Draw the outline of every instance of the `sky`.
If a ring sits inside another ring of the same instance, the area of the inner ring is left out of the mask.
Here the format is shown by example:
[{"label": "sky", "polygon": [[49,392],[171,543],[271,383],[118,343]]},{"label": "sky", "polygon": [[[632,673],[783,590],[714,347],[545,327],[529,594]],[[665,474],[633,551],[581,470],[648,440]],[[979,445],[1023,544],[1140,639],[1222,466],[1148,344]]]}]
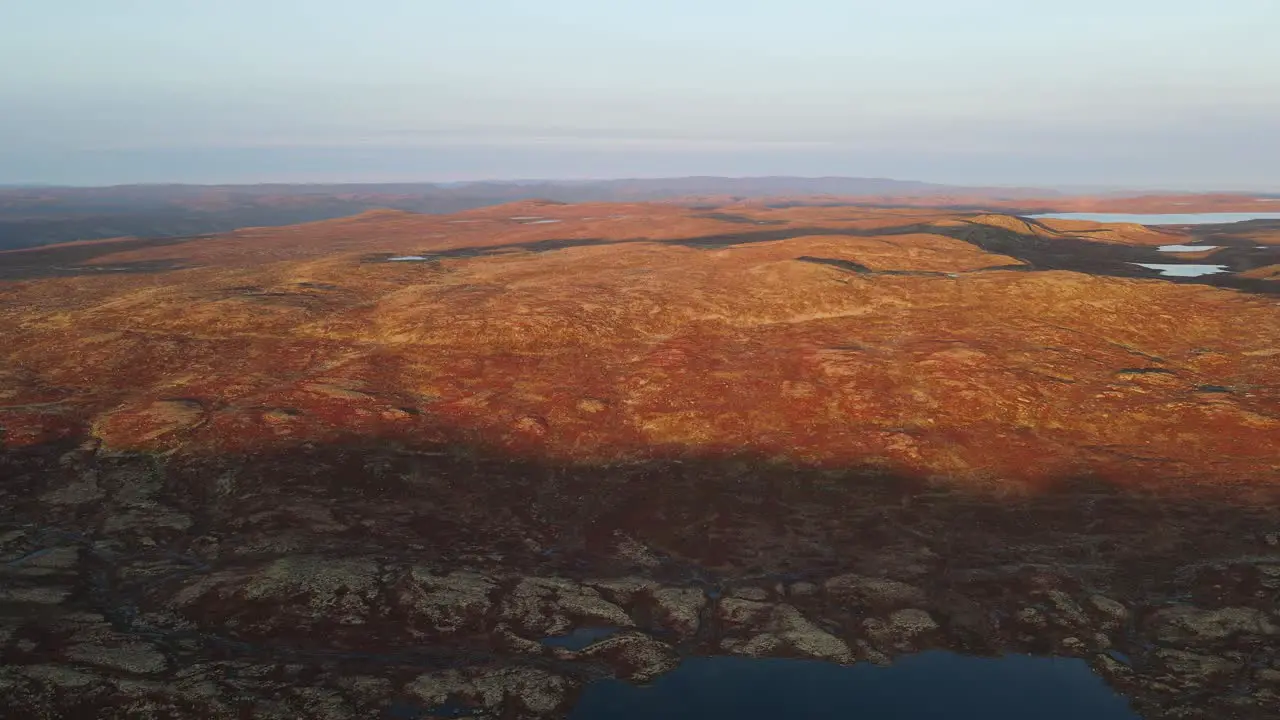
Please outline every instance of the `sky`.
[{"label": "sky", "polygon": [[0,184],[28,183],[437,181],[733,175],[875,176],[963,184],[1280,191],[1280,0],[1254,0],[708,0],[0,0],[0,131]]}]

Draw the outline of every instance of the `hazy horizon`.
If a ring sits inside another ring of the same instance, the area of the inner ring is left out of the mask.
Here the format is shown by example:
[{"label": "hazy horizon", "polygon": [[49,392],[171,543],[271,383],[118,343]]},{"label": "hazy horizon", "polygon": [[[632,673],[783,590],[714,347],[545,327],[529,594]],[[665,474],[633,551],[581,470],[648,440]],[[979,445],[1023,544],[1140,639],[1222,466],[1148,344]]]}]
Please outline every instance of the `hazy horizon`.
[{"label": "hazy horizon", "polygon": [[1040,190],[1069,194],[1086,194],[1090,193],[1130,195],[1143,194],[1235,194],[1280,197],[1280,190],[1211,187],[1193,188],[1081,184],[1039,185],[1001,183],[973,184],[937,183],[926,179],[827,175],[823,176],[777,175],[692,175],[674,176],[662,175],[584,178],[492,177],[469,180],[439,180],[403,179],[355,181],[342,179],[329,179],[286,181],[275,180],[225,181],[151,181],[83,183],[47,182],[0,182],[0,189],[95,189],[141,187],[261,187],[268,186],[307,187],[405,185],[419,185],[441,187],[493,184],[501,185],[582,184],[640,181],[677,181],[701,178],[721,180],[865,180],[923,184],[929,186],[981,189]]},{"label": "hazy horizon", "polygon": [[578,0],[551,0],[534,6],[509,0],[481,4],[374,0],[356,5],[328,0],[281,0],[273,3],[124,0],[105,7],[89,0],[49,0],[0,9],[0,62],[23,71],[0,78],[0,184],[448,182],[537,178],[551,180],[715,176],[881,177],[959,185],[1280,192],[1280,74],[1280,47],[1268,35],[1280,20],[1280,6],[1270,0],[1228,0],[1220,3],[1082,0],[1063,7],[1034,7],[1012,0],[904,0],[895,4],[801,0],[791,3],[709,0],[693,7],[671,0],[601,4]]}]

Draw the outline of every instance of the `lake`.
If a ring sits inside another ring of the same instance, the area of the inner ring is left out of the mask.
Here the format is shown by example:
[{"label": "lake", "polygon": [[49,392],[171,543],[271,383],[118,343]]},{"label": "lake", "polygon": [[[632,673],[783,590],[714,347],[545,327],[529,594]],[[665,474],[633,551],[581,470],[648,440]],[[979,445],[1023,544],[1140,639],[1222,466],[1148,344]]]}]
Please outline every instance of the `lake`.
[{"label": "lake", "polygon": [[741,720],[888,718],[905,720],[1141,720],[1125,699],[1111,689],[1082,659],[1023,656],[976,657],[933,651],[902,657],[886,668],[866,663],[846,666],[813,660],[693,657],[645,687],[610,679],[590,683],[570,716],[571,720],[620,720],[733,718]]},{"label": "lake", "polygon": [[1208,245],[1195,245],[1176,244],[1160,246],[1156,249],[1160,252],[1174,252],[1179,253],[1200,252],[1218,249],[1222,246]]},{"label": "lake", "polygon": [[1194,277],[1229,272],[1229,267],[1225,265],[1191,264],[1166,264],[1144,263],[1129,263],[1149,269],[1159,271],[1163,276],[1184,277]]},{"label": "lake", "polygon": [[1232,223],[1253,220],[1280,220],[1280,212],[1233,212],[1199,213],[1144,214],[1122,213],[1069,213],[1050,213],[1025,216],[1032,219],[1050,219],[1083,220],[1105,223],[1135,223],[1147,225],[1184,225]]},{"label": "lake", "polygon": [[548,647],[558,647],[576,651],[582,650],[594,643],[605,639],[617,633],[620,628],[612,627],[583,627],[577,628],[566,634],[542,639],[542,644]]}]

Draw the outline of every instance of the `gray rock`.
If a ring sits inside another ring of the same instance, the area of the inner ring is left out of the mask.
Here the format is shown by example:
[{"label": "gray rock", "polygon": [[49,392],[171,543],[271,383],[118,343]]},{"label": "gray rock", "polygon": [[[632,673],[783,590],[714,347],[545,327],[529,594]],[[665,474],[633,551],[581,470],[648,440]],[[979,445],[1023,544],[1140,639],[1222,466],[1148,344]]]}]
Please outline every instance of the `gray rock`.
[{"label": "gray rock", "polygon": [[778,605],[773,617],[774,633],[796,651],[807,656],[835,662],[848,662],[852,660],[852,654],[847,643],[824,630],[803,616],[799,610],[789,605]]},{"label": "gray rock", "polygon": [[[733,653],[754,656],[765,656],[788,650],[798,654],[838,662],[849,662],[853,656],[847,643],[824,630],[809,620],[796,608],[788,604],[773,605],[734,598],[727,598],[720,601],[717,613],[730,635],[722,641],[722,648]],[[749,639],[744,640],[734,635],[749,634]]]},{"label": "gray rock", "polygon": [[707,602],[706,595],[698,588],[662,588],[653,592],[652,596],[656,607],[658,619],[665,627],[686,636],[696,633],[699,627],[701,614]]},{"label": "gray rock", "polygon": [[643,634],[635,633],[626,633],[594,644],[584,649],[580,654],[584,657],[605,659],[610,663],[619,677],[634,682],[647,682],[675,668],[679,663],[679,657],[671,647]]},{"label": "gray rock", "polygon": [[56,605],[65,601],[71,594],[72,590],[70,586],[47,585],[34,587],[0,587],[0,602],[25,603],[45,605]]},{"label": "gray rock", "polygon": [[1280,565],[1262,565],[1258,567],[1260,585],[1270,590],[1280,590]]},{"label": "gray rock", "polygon": [[1280,629],[1261,611],[1251,608],[1237,607],[1214,610],[1206,610],[1191,606],[1177,606],[1158,611],[1151,619],[1157,638],[1164,642],[1177,643],[1202,644],[1218,642],[1237,636],[1269,637],[1280,634]]},{"label": "gray rock", "polygon": [[1103,653],[1094,656],[1092,665],[1105,677],[1112,678],[1131,676],[1133,672],[1131,668],[1107,654]]},{"label": "gray rock", "polygon": [[484,618],[491,608],[490,594],[497,586],[494,581],[477,573],[462,571],[436,576],[428,568],[414,567],[408,572],[397,593],[397,601],[413,618],[421,620],[435,630],[442,633],[454,633],[466,628],[478,629],[483,626]]},{"label": "gray rock", "polygon": [[1044,615],[1038,608],[1030,607],[1026,607],[1019,610],[1016,617],[1019,623],[1025,626],[1036,628],[1042,628],[1047,627],[1048,622]]},{"label": "gray rock", "polygon": [[759,602],[763,602],[768,600],[770,596],[768,592],[761,588],[748,586],[734,589],[731,594],[731,597]]},{"label": "gray rock", "polygon": [[319,720],[344,720],[357,717],[356,709],[338,692],[323,688],[302,687],[293,690],[294,701],[304,713],[303,717]]},{"label": "gray rock", "polygon": [[331,558],[320,556],[303,555],[281,558],[251,572],[229,571],[210,575],[188,585],[174,596],[172,602],[177,607],[185,606],[212,593],[225,600],[268,602],[290,599],[289,603],[280,607],[293,619],[319,619],[344,625],[361,625],[367,621],[379,589],[379,567],[374,561],[361,558]]},{"label": "gray rock", "polygon": [[1079,628],[1089,625],[1089,620],[1085,615],[1078,604],[1065,592],[1058,590],[1052,590],[1047,593],[1047,598],[1054,610],[1052,617],[1055,624],[1070,628]]},{"label": "gray rock", "polygon": [[1087,650],[1085,643],[1078,638],[1072,636],[1063,638],[1060,644],[1061,650],[1066,653],[1073,654],[1081,654]]},{"label": "gray rock", "polygon": [[646,546],[630,537],[618,533],[614,535],[617,540],[616,552],[619,557],[630,561],[636,566],[646,568],[655,568],[661,565],[661,558]]},{"label": "gray rock", "polygon": [[[505,625],[499,625],[494,631],[494,635],[504,649],[517,653],[532,655],[542,654],[546,649],[540,642],[519,636]],[[563,648],[553,648],[558,652],[563,651],[565,658],[571,658],[576,654]]]},{"label": "gray rock", "polygon": [[855,601],[880,609],[900,608],[925,603],[926,593],[916,586],[886,578],[866,577],[853,574],[834,576],[825,582],[824,587],[828,595],[837,600],[844,601]]},{"label": "gray rock", "polygon": [[165,671],[168,666],[167,658],[153,646],[143,643],[128,643],[112,647],[93,644],[78,644],[67,649],[66,656],[71,660],[97,666],[138,674],[155,674]]},{"label": "gray rock", "polygon": [[40,501],[53,505],[81,505],[101,501],[107,495],[98,484],[95,477],[89,475],[47,492],[40,496]]},{"label": "gray rock", "polygon": [[657,588],[655,581],[634,577],[619,578],[587,581],[585,584],[601,593],[605,598],[618,605],[629,605],[640,595],[651,592]]},{"label": "gray rock", "polygon": [[773,606],[767,603],[735,598],[722,598],[716,609],[716,613],[721,622],[730,627],[745,627],[752,628],[764,625],[772,614]]},{"label": "gray rock", "polygon": [[863,623],[864,630],[875,645],[882,650],[908,651],[915,648],[921,636],[931,633],[939,629],[938,623],[926,611],[918,609],[905,609],[893,612],[886,621],[875,618],[866,619]]},{"label": "gray rock", "polygon": [[593,588],[560,578],[527,577],[522,579],[501,601],[500,612],[501,618],[523,633],[546,636],[560,634],[566,631],[578,621],[594,622],[617,627],[632,627],[633,621],[623,609],[605,599]]},{"label": "gray rock", "polygon": [[102,526],[105,533],[112,534],[132,532],[145,536],[150,536],[158,530],[166,530],[172,533],[185,532],[193,526],[194,522],[190,516],[172,509],[157,505],[150,508],[139,508],[125,512],[119,512],[108,515]]},{"label": "gray rock", "polygon": [[1153,653],[1154,658],[1173,679],[1180,684],[1206,685],[1215,681],[1233,677],[1241,669],[1241,664],[1219,656],[1203,655],[1172,649],[1163,649]]},{"label": "gray rock", "polygon": [[1123,604],[1105,596],[1095,594],[1089,597],[1089,604],[1104,620],[1104,627],[1115,629],[1122,626],[1129,617],[1129,611]]},{"label": "gray rock", "polygon": [[386,678],[359,675],[355,676],[344,676],[337,678],[336,684],[364,704],[376,704],[382,702],[392,694],[392,682]]},{"label": "gray rock", "polygon": [[761,633],[748,639],[730,638],[723,638],[719,647],[724,651],[732,654],[750,657],[767,657],[778,653],[782,648],[782,640],[775,635],[768,633]]},{"label": "gray rock", "polygon": [[569,679],[538,669],[526,668],[507,668],[487,670],[451,670],[421,675],[405,687],[405,691],[430,706],[439,706],[452,699],[457,698],[468,704],[493,712],[526,712],[538,716],[551,716],[561,709],[574,685]]},{"label": "gray rock", "polygon": [[920,609],[909,608],[893,612],[889,618],[889,626],[896,632],[909,636],[913,636],[938,630],[939,626],[928,612]]},{"label": "gray rock", "polygon": [[817,594],[819,587],[812,583],[802,581],[793,583],[788,587],[788,592],[791,597],[810,597]]},{"label": "gray rock", "polygon": [[82,689],[100,683],[101,679],[97,676],[64,665],[42,664],[40,665],[29,665],[21,668],[22,674],[46,686],[62,690],[73,689]]}]

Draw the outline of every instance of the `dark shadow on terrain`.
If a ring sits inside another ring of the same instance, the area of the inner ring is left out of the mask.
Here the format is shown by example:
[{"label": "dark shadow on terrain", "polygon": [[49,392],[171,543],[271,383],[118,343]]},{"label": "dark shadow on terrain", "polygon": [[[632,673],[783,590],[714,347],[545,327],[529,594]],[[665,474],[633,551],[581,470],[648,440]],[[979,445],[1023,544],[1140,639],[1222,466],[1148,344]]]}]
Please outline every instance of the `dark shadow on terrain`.
[{"label": "dark shadow on terrain", "polygon": [[798,256],[797,261],[828,265],[859,274],[891,276],[948,277],[954,278],[964,275],[982,272],[1001,271],[1028,272],[1035,271],[1033,267],[1026,265],[1004,265],[949,272],[913,270],[874,270],[858,263],[842,259],[805,256]]},{"label": "dark shadow on terrain", "polygon": [[[247,455],[105,454],[92,461],[105,466],[158,463],[165,480],[165,501],[201,518],[195,531],[231,530],[256,513],[281,511],[295,501],[322,500],[345,515],[370,518],[346,532],[315,539],[323,546],[443,559],[465,547],[503,553],[504,562],[573,574],[626,572],[612,551],[619,531],[662,550],[664,579],[768,575],[795,578],[870,561],[852,550],[885,547],[925,535],[957,563],[966,558],[1015,563],[1073,562],[1110,556],[1170,568],[1221,549],[1214,546],[1257,542],[1280,523],[1279,491],[1269,488],[1152,487],[1149,471],[1136,462],[1129,477],[1064,476],[1028,493],[1017,484],[994,480],[981,486],[902,474],[874,465],[813,466],[754,453],[651,449],[649,458],[603,464],[567,464],[531,454],[515,454],[470,441],[412,447],[399,440],[354,437],[325,445],[291,444],[267,447]],[[45,489],[76,469],[62,457],[83,443],[83,437],[36,447],[0,451],[4,516],[35,518],[52,509],[39,499]],[[1086,534],[1171,532],[1194,527],[1208,535],[1175,546],[1115,543],[1093,548]],[[239,492],[227,493],[213,482],[231,473]],[[1019,547],[1015,541],[1036,538],[1047,543],[1038,550]],[[1114,578],[1145,585],[1150,577]],[[1225,514],[1234,519],[1227,527],[1218,524]],[[406,550],[412,540],[424,547]]]},{"label": "dark shadow on terrain", "polygon": [[[492,246],[458,248],[410,253],[427,261],[442,259],[483,257],[519,252],[540,253],[578,247],[589,247],[643,243],[667,244],[699,249],[719,249],[747,243],[768,242],[818,235],[872,236],[876,233],[810,227],[717,234],[672,240],[657,240],[646,238],[630,238],[618,240],[597,238],[552,239]],[[382,253],[365,258],[370,262],[384,262],[397,255]]]},{"label": "dark shadow on terrain", "polygon": [[[1064,270],[1111,277],[1151,279],[1174,283],[1208,285],[1267,295],[1280,294],[1280,283],[1241,277],[1234,274],[1264,264],[1262,255],[1273,251],[1254,251],[1258,260],[1250,265],[1230,253],[1198,262],[1229,265],[1231,272],[1197,277],[1171,277],[1132,263],[1166,264],[1179,262],[1175,254],[1159,252],[1155,247],[1132,246],[1091,240],[1083,237],[1065,236],[1042,237],[978,223],[958,225],[939,225],[931,223],[914,223],[900,226],[866,229],[801,227],[716,234],[670,240],[639,238],[616,240],[598,238],[558,239],[485,247],[471,247],[416,253],[426,260],[479,257],[514,252],[545,252],[575,247],[614,245],[642,242],[676,245],[700,249],[721,249],[743,244],[779,241],[814,236],[875,237],[923,233],[941,235],[962,241],[989,252],[1012,256],[1028,265],[991,268],[1024,271]],[[869,270],[855,263],[862,271],[845,265],[846,260],[825,263],[860,273]],[[929,275],[923,271],[882,271],[875,274]],[[366,258],[370,262],[386,261],[390,253]],[[1056,232],[1032,219],[1026,221],[1051,233]]]},{"label": "dark shadow on terrain", "polygon": [[410,253],[403,255],[384,253],[366,256],[364,262],[416,262],[414,261],[391,261],[395,257],[420,257],[422,262],[426,262],[444,259],[471,258],[502,255],[522,252],[541,253],[571,248],[621,244],[634,241],[629,240],[610,240],[598,238],[583,238],[581,239],[555,239],[493,246],[468,247]]},{"label": "dark shadow on terrain", "polygon": [[733,233],[722,233],[681,239],[650,241],[699,249],[720,249],[742,244],[779,241],[820,235],[859,237],[870,237],[917,232],[924,232],[928,224],[912,224],[908,225],[870,230],[841,228],[803,227]]},{"label": "dark shadow on terrain", "polygon": [[128,239],[104,242],[90,242],[79,244],[5,252],[0,252],[0,280],[22,280],[46,277],[60,277],[114,273],[149,273],[180,269],[183,265],[174,261],[146,261],[114,264],[88,265],[82,264],[101,256],[156,247],[172,246],[202,239],[209,236],[158,239]]},{"label": "dark shadow on terrain", "polygon": [[1186,231],[1192,234],[1198,244],[1221,246],[1199,262],[1229,265],[1235,272],[1245,272],[1261,267],[1280,264],[1280,243],[1263,246],[1258,236],[1269,237],[1273,239],[1280,238],[1280,220],[1256,220],[1247,222],[1218,225],[1186,226]]},{"label": "dark shadow on terrain", "polygon": [[[1234,273],[1250,269],[1233,264],[1230,257],[1214,256],[1196,263],[1229,265],[1229,272],[1195,277],[1180,277],[1164,276],[1158,271],[1140,267],[1131,263],[1172,264],[1179,262],[1176,254],[1159,252],[1156,247],[1130,246],[1094,241],[1081,237],[1057,236],[1048,238],[975,223],[962,226],[936,227],[929,231],[969,243],[988,251],[1009,255],[1028,263],[1038,270],[1064,270],[1115,277],[1155,279],[1173,283],[1207,285],[1266,295],[1280,294],[1280,284],[1263,280],[1240,277]],[[1034,220],[1026,220],[1031,224],[1050,229]]]},{"label": "dark shadow on terrain", "polygon": [[736,223],[752,225],[771,225],[775,226],[788,224],[788,221],[782,220],[763,220],[741,215],[719,212],[709,212],[692,216],[698,218],[716,220],[724,222]]},{"label": "dark shadow on terrain", "polygon": [[868,201],[862,202],[833,200],[828,202],[814,202],[792,201],[766,203],[762,206],[771,209],[783,209],[813,207],[833,208],[837,207],[898,209],[925,212],[942,210],[961,212],[1030,215],[1056,212],[1057,207],[1025,208],[1011,209],[1005,206],[977,203],[927,204],[895,202]]},{"label": "dark shadow on terrain", "polygon": [[[214,209],[182,206],[189,198],[162,198],[163,188],[154,188],[155,198],[123,198],[119,201],[80,205],[73,201],[33,207],[3,207],[4,193],[0,191],[0,251],[76,241],[131,236],[159,239],[178,238],[228,232],[247,227],[282,226],[348,217],[371,210],[391,208],[407,211],[456,212],[492,204],[485,201],[433,202],[429,199],[414,200],[388,196],[348,200],[320,195],[295,194],[291,197],[251,199],[244,197],[229,199],[222,208]],[[186,191],[198,195],[202,188],[188,187]],[[111,193],[114,188],[99,188],[102,193]],[[62,189],[73,193],[77,189]],[[214,205],[224,204],[216,199]]]},{"label": "dark shadow on terrain", "polygon": [[958,274],[934,271],[884,270],[874,270],[858,263],[846,260],[808,256],[800,256],[794,259],[798,261],[832,266],[859,274],[874,275],[920,276],[933,277],[953,277]]},{"label": "dark shadow on terrain", "polygon": [[[916,223],[884,228],[865,229],[802,227],[723,233],[671,240],[582,238],[545,240],[486,247],[467,247],[416,253],[426,261],[455,258],[472,258],[516,252],[546,252],[577,247],[649,242],[703,249],[721,249],[743,244],[778,241],[821,235],[868,237],[929,233],[952,237],[993,253],[1012,256],[1028,265],[995,268],[1021,271],[1063,270],[1115,277],[1155,279],[1167,282],[1216,286],[1260,294],[1280,294],[1280,283],[1259,279],[1243,278],[1233,274],[1277,262],[1274,249],[1256,249],[1246,233],[1280,226],[1273,221],[1258,221],[1245,228],[1210,225],[1196,234],[1198,242],[1225,246],[1199,263],[1229,265],[1231,273],[1186,278],[1164,276],[1158,271],[1140,267],[1132,263],[1177,263],[1177,254],[1161,253],[1156,248],[1113,244],[1071,236],[1042,237],[977,223],[954,225]],[[177,238],[127,240],[0,253],[0,279],[24,279],[120,272],[160,272],[184,267],[175,261],[153,261],[107,265],[81,265],[103,254],[185,243],[207,236]],[[847,261],[805,257],[803,261],[818,262],[865,274],[870,269]],[[959,274],[922,271],[877,271],[885,275],[949,276]],[[365,257],[365,262],[385,262],[394,255],[387,253]],[[1026,222],[1054,232],[1033,219]]]},{"label": "dark shadow on terrain", "polygon": [[[1275,493],[1251,497],[1239,489],[1144,491],[1126,489],[1123,478],[1063,477],[1042,492],[1022,493],[997,486],[964,489],[941,479],[895,474],[873,466],[823,467],[786,463],[751,453],[670,452],[656,458],[603,465],[571,464],[469,443],[459,431],[456,443],[413,446],[398,440],[354,437],[321,445],[293,443],[242,454],[149,454],[96,452],[81,439],[0,453],[0,529],[34,528],[37,543],[79,546],[85,570],[70,606],[105,614],[117,628],[180,658],[179,668],[216,660],[290,664],[308,672],[401,677],[481,663],[534,668],[582,681],[611,674],[597,663],[512,652],[487,634],[415,637],[398,611],[374,613],[354,626],[342,620],[346,605],[311,606],[308,592],[268,595],[265,600],[211,597],[184,609],[193,618],[174,625],[169,604],[179,591],[209,575],[251,577],[292,558],[320,558],[336,573],[371,558],[389,579],[404,568],[475,572],[495,577],[628,578],[699,590],[713,600],[746,589],[769,594],[842,575],[905,579],[922,594],[908,601],[937,617],[939,628],[922,645],[984,655],[1012,652],[1058,653],[1076,629],[1023,624],[1026,607],[1053,609],[1047,589],[1082,598],[1098,592],[1134,609],[1131,624],[1113,632],[1113,648],[1131,659],[1132,670],[1168,683],[1145,624],[1150,613],[1170,603],[1266,609],[1275,601],[1260,590],[1256,560],[1280,522]],[[864,618],[888,612],[867,600],[832,604],[797,594],[786,598],[835,634],[859,636]],[[694,636],[674,645],[682,655],[720,654],[721,624],[707,615]],[[40,498],[90,475],[106,499],[86,505],[57,504]],[[59,662],[45,650],[23,649],[26,633],[0,643],[0,661],[12,665]],[[388,578],[373,607],[398,607],[404,595]],[[1280,660],[1280,648],[1243,645],[1258,662]],[[638,629],[664,639],[662,626],[637,609]],[[1137,685],[1130,694],[1157,707],[1166,700]],[[0,619],[16,610],[0,602]],[[1150,480],[1137,464],[1134,479]],[[493,592],[511,592],[515,579]]]}]

